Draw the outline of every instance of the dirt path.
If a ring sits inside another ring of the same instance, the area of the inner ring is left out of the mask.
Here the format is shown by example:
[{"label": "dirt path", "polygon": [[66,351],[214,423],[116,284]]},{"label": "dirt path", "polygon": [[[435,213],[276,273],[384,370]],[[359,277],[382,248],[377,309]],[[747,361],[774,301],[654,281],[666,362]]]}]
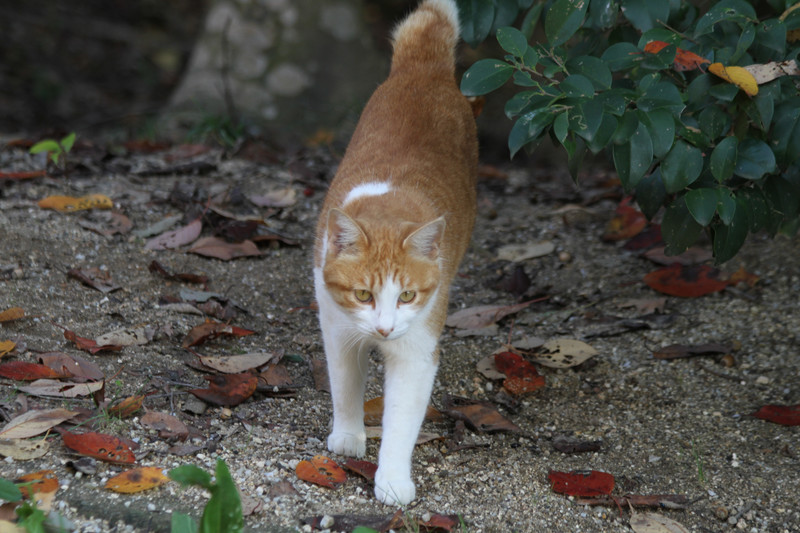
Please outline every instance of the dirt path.
[{"label": "dirt path", "polygon": [[[451,419],[427,424],[424,429],[443,438],[418,446],[413,463],[419,498],[406,514],[427,518],[438,513],[459,515],[469,531],[598,532],[629,531],[629,509],[583,506],[550,490],[548,471],[601,470],[616,475],[616,494],[681,494],[693,502],[686,510],[655,510],[695,532],[740,531],[785,533],[800,531],[798,430],[750,417],[761,404],[800,404],[800,315],[797,311],[799,240],[756,236],[723,270],[730,274],[741,267],[761,278],[754,287],[740,286],[694,300],[667,297],[662,310],[645,316],[627,302],[660,297],[640,280],[657,267],[640,255],[599,239],[617,201],[605,199],[601,178],[586,179],[578,192],[561,171],[515,170],[503,178],[484,178],[479,187],[480,214],[472,244],[453,289],[452,309],[546,297],[478,336],[464,336],[450,328],[442,335],[442,365],[432,400],[441,407],[444,394],[486,400],[521,428],[521,433],[465,433],[454,451],[459,432]],[[360,515],[354,523],[375,524],[367,517],[390,518],[395,510],[375,503],[369,483],[355,476],[334,492],[296,479],[296,462],[324,452],[330,409],[328,393],[315,389],[309,361],[324,357],[311,300],[310,256],[313,223],[335,163],[327,156],[305,154],[286,165],[260,165],[241,158],[225,159],[208,153],[167,163],[165,154],[113,156],[79,151],[73,160],[86,162],[67,177],[0,182],[0,310],[18,305],[31,317],[1,325],[0,340],[16,340],[20,349],[9,358],[35,362],[40,352],[61,351],[91,360],[113,379],[106,386],[107,400],[151,392],[144,405],[148,410],[172,413],[192,428],[190,454],[141,424],[141,414],[123,421],[94,417],[96,429],[138,441],[141,464],[171,468],[190,462],[211,470],[217,458],[225,459],[242,492],[261,505],[246,521],[254,531],[291,531],[303,527],[300,518],[325,515]],[[39,208],[35,203],[47,195],[105,193],[138,231],[176,213],[188,224],[211,198],[227,197],[224,210],[263,217],[284,243],[260,244],[261,256],[224,261],[178,251],[146,251],[144,238],[129,234],[106,237],[80,226],[82,220],[108,225],[99,211],[64,214]],[[51,452],[37,460],[0,462],[0,477],[9,478],[44,468],[54,468],[61,484],[53,507],[87,531],[167,531],[171,511],[199,513],[206,499],[199,490],[182,490],[174,484],[136,495],[117,495],[102,488],[109,477],[125,468],[99,462],[95,475],[77,474],[66,463],[74,458],[53,435]],[[196,347],[204,355],[229,355],[264,351],[280,353],[297,391],[287,396],[261,391],[233,409],[210,406],[200,415],[187,387],[206,387],[205,374],[185,364],[196,359],[180,346],[185,335],[204,318],[172,304],[182,289],[207,290],[236,310],[232,324],[258,332],[242,338],[225,337]],[[600,354],[576,369],[540,369],[547,386],[515,403],[500,391],[502,382],[482,377],[475,364],[507,342],[525,337],[583,339]],[[91,338],[116,329],[146,327],[154,336],[149,342],[106,355],[79,352],[54,323]],[[64,407],[94,409],[91,399],[49,400],[15,393],[15,382],[2,380],[0,406],[9,417],[26,408]],[[665,361],[652,358],[654,350],[670,344],[733,343],[741,347],[732,353]],[[552,241],[555,252],[515,263],[496,257],[501,245]],[[121,288],[104,294],[66,275],[70,268],[106,269]],[[257,208],[245,198],[289,187],[296,193],[295,203],[286,208]],[[155,259],[172,272],[202,274],[209,278],[207,286],[167,280],[147,269]],[[602,442],[599,452],[564,454],[552,446],[563,436]],[[0,150],[0,171],[29,166],[22,149]],[[530,283],[515,295],[501,287],[520,266]],[[380,361],[376,361],[369,396],[379,396]],[[368,460],[377,458],[377,440],[368,445]],[[555,212],[583,201],[589,207]]]}]

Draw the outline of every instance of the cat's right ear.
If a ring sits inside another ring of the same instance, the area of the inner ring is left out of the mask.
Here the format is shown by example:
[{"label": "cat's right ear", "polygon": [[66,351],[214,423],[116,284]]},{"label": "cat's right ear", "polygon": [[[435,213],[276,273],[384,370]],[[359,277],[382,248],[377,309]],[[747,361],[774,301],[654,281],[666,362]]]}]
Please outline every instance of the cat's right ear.
[{"label": "cat's right ear", "polygon": [[343,211],[333,207],[328,214],[327,231],[330,249],[337,255],[355,250],[360,240],[366,242],[367,238],[360,225]]}]

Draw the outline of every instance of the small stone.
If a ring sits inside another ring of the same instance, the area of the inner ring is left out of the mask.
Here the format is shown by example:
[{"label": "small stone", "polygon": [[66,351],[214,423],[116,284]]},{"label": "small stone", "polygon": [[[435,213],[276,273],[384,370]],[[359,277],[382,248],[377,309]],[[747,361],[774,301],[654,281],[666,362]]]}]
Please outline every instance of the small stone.
[{"label": "small stone", "polygon": [[329,515],[324,515],[320,521],[320,527],[324,529],[328,529],[330,528],[334,525],[335,521],[333,517]]},{"label": "small stone", "polygon": [[765,385],[770,383],[771,382],[770,378],[767,377],[762,375],[757,378],[755,382],[758,385]]},{"label": "small stone", "polygon": [[558,253],[558,259],[563,263],[567,263],[571,261],[572,260],[572,256],[569,252],[563,251]]},{"label": "small stone", "polygon": [[156,511],[156,505],[152,503],[148,503],[147,506],[147,510],[152,512]]}]

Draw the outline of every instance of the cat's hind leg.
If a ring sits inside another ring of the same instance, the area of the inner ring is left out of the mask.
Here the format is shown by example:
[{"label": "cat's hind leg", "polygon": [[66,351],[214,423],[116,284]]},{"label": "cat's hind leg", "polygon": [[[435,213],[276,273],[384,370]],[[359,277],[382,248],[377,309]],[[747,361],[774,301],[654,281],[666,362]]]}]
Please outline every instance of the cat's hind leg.
[{"label": "cat's hind leg", "polygon": [[415,499],[415,487],[411,475],[411,458],[428,405],[438,365],[438,354],[436,350],[436,338],[426,332],[415,335],[406,335],[401,339],[383,346],[385,374],[384,397],[383,432],[375,481],[375,492],[377,499],[384,503],[405,505]]}]

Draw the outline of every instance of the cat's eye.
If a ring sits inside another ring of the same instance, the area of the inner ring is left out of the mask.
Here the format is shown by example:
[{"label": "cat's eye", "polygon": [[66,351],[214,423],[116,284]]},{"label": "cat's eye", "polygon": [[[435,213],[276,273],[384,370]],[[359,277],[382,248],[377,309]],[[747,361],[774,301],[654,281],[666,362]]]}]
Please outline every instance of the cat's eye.
[{"label": "cat's eye", "polygon": [[370,291],[363,289],[356,289],[354,292],[355,297],[359,302],[366,303],[370,302],[372,299],[372,294]]},{"label": "cat's eye", "polygon": [[415,299],[416,293],[415,291],[408,290],[402,292],[399,297],[399,301],[402,303],[409,303]]}]

